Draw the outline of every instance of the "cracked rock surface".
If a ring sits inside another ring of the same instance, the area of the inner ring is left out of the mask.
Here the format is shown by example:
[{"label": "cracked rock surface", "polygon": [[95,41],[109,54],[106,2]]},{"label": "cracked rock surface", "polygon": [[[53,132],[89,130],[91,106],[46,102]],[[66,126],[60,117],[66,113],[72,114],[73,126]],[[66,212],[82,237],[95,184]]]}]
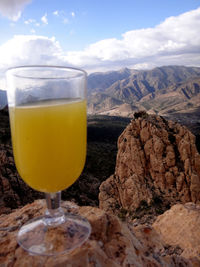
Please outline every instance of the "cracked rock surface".
[{"label": "cracked rock surface", "polygon": [[118,152],[116,162],[115,173],[101,184],[99,198],[101,208],[112,213],[117,214],[121,211],[134,218],[137,212],[141,209],[157,215],[162,213],[176,203],[184,203],[189,202],[200,203],[200,156],[197,150],[195,142],[195,136],[185,127],[175,122],[168,121],[159,116],[146,114],[142,112],[134,118],[118,139]]}]

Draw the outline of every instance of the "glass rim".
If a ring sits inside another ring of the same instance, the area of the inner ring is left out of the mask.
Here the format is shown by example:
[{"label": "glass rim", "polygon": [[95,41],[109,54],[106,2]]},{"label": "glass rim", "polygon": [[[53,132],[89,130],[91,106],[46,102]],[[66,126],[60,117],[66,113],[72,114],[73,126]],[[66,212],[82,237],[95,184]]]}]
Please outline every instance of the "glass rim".
[{"label": "glass rim", "polygon": [[36,80],[44,79],[45,80],[55,80],[62,79],[66,79],[68,78],[63,76],[51,77],[43,77],[37,76],[39,77],[34,76],[18,75],[20,74],[14,73],[15,69],[16,71],[22,69],[29,69],[33,68],[34,69],[39,68],[48,69],[53,69],[74,71],[78,73],[83,74],[86,78],[87,76],[87,72],[84,70],[80,68],[68,66],[56,65],[21,65],[17,66],[11,67],[6,70],[6,74],[7,73],[13,72],[10,74],[17,78],[31,79]]}]

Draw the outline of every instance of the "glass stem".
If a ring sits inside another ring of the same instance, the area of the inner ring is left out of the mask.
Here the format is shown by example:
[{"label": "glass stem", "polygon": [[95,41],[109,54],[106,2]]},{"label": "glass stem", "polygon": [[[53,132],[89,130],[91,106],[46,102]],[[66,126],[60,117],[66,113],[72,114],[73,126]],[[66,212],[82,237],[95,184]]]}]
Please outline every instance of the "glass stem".
[{"label": "glass stem", "polygon": [[61,224],[65,222],[65,217],[63,209],[61,207],[61,191],[54,193],[47,193],[45,194],[46,196],[47,209],[45,213],[45,223],[50,226],[55,226]]}]

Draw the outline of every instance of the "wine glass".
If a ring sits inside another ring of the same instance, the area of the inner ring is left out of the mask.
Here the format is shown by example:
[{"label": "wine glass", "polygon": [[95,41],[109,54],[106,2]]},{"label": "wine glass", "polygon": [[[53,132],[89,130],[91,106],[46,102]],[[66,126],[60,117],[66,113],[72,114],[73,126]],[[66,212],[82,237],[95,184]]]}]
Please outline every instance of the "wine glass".
[{"label": "wine glass", "polygon": [[91,232],[91,228],[88,221],[80,216],[65,213],[60,205],[61,197],[61,190],[65,189],[72,185],[82,172],[85,163],[86,153],[86,124],[87,120],[86,107],[86,82],[87,76],[85,71],[79,69],[59,66],[42,66],[20,66],[9,69],[6,74],[9,112],[13,150],[16,167],[22,179],[31,187],[46,194],[47,209],[44,216],[34,219],[22,226],[18,233],[17,239],[19,244],[30,253],[42,255],[55,255],[69,252],[84,243],[88,238]]}]

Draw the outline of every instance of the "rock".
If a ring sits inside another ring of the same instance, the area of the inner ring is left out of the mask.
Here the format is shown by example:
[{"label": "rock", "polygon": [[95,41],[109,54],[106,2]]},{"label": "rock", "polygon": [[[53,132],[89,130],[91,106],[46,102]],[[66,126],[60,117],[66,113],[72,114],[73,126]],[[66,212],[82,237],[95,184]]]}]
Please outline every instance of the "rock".
[{"label": "rock", "polygon": [[146,213],[148,212],[159,214],[178,202],[184,203],[192,201],[196,203],[200,203],[200,156],[196,148],[195,141],[195,136],[185,127],[156,115],[149,115],[144,112],[136,113],[135,119],[129,124],[121,135],[118,140],[118,151],[116,163],[115,173],[101,184],[99,198],[100,204],[100,208],[118,215],[122,210],[126,210],[126,214],[136,214],[145,203],[146,208]]},{"label": "rock", "polygon": [[11,146],[8,144],[0,144],[0,214],[12,212],[12,210],[21,207],[29,202],[32,202],[34,199],[41,198],[42,194],[32,189],[25,184],[17,173],[13,157],[12,150]]},{"label": "rock", "polygon": [[[158,266],[191,266],[192,258],[190,261],[179,256],[178,253],[174,254],[175,248],[171,247],[172,252],[171,255],[167,252],[165,243],[163,243],[154,229],[150,227],[142,226],[134,227],[122,222],[116,217],[100,209],[92,207],[72,207],[71,212],[78,212],[89,220],[92,227],[92,232],[89,240],[80,247],[73,251],[72,253],[54,257],[40,256],[34,256],[23,250],[16,242],[16,234],[20,225],[24,223],[29,219],[41,215],[44,211],[44,200],[38,200],[33,203],[25,206],[8,215],[1,215],[0,220],[0,266],[18,266],[23,267],[27,266],[48,267],[54,266],[89,267],[95,266],[104,267],[111,267],[132,266],[141,267],[150,266],[154,267]],[[67,209],[68,203],[64,202],[63,207]]]},{"label": "rock", "polygon": [[190,202],[185,204],[177,204],[163,214],[159,216],[154,223],[153,227],[160,235],[163,240],[168,244],[174,246],[179,246],[183,251],[180,255],[188,259],[197,257],[200,261],[200,253],[199,255],[200,247],[200,205],[196,204]]}]

